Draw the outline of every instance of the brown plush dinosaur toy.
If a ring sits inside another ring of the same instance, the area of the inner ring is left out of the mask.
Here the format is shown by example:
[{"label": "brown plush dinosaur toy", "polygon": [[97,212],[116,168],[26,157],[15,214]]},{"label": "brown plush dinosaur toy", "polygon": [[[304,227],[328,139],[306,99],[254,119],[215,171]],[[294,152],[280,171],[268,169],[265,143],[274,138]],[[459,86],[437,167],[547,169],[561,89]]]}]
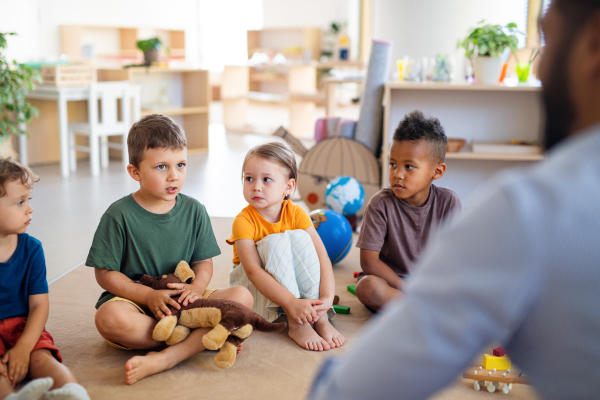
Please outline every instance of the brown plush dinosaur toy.
[{"label": "brown plush dinosaur toy", "polygon": [[[237,346],[252,333],[253,329],[265,332],[275,332],[283,330],[287,325],[286,323],[273,323],[269,322],[247,307],[234,301],[223,299],[196,299],[193,303],[183,306],[178,310],[168,305],[171,316],[164,317],[156,325],[153,331],[153,339],[159,341],[166,341],[166,345],[173,345],[182,341],[189,335],[190,329],[199,328],[214,328],[203,336],[202,342],[208,350],[220,350],[214,360],[216,365],[223,369],[231,367],[235,361]],[[186,261],[181,261],[177,266],[174,273],[157,277],[143,275],[138,279],[139,283],[157,290],[170,289],[167,285],[171,283],[188,283],[196,277]]]}]

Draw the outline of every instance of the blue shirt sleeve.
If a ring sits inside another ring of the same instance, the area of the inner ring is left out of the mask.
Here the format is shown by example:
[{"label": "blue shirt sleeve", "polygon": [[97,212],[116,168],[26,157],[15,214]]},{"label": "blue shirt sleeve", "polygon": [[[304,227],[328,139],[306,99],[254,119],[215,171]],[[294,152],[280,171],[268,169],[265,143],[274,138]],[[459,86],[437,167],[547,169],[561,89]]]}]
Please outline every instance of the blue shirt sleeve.
[{"label": "blue shirt sleeve", "polygon": [[42,246],[40,242],[30,237],[32,243],[31,250],[31,255],[28,260],[29,264],[29,268],[31,272],[29,278],[27,285],[28,285],[28,295],[34,295],[48,293],[48,285],[46,275],[46,269],[45,258]]}]

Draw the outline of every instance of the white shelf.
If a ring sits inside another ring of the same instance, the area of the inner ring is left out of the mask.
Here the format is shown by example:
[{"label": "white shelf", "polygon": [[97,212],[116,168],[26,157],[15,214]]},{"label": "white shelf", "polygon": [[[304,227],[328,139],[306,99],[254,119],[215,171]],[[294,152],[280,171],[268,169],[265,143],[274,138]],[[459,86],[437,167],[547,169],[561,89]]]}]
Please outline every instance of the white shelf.
[{"label": "white shelf", "polygon": [[515,86],[511,85],[489,85],[465,83],[443,82],[405,82],[390,82],[386,84],[386,88],[393,89],[427,90],[448,90],[471,91],[521,91],[536,92],[541,91],[541,84],[520,84]]},{"label": "white shelf", "polygon": [[471,160],[480,160],[484,161],[487,160],[510,161],[537,161],[545,159],[543,154],[509,154],[487,153],[459,152],[446,152],[446,159]]}]

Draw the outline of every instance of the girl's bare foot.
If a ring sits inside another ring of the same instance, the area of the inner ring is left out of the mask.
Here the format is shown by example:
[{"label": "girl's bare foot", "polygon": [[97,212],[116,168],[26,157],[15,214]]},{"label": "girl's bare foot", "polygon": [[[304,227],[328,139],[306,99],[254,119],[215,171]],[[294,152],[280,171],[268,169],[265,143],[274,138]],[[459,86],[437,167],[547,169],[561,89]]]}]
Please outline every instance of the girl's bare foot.
[{"label": "girl's bare foot", "polygon": [[314,324],[314,328],[319,335],[328,343],[331,348],[343,346],[342,345],[345,341],[345,337],[336,330],[331,324],[328,318],[327,314],[323,314]]},{"label": "girl's bare foot", "polygon": [[143,356],[135,356],[128,360],[125,365],[126,373],[126,383],[130,385],[146,377],[163,371],[169,368],[160,353],[154,352],[150,352]]},{"label": "girl's bare foot", "polygon": [[293,321],[288,321],[289,325],[289,337],[293,340],[300,346],[308,350],[318,351],[329,350],[330,346],[323,338],[318,335],[309,323],[299,324]]}]

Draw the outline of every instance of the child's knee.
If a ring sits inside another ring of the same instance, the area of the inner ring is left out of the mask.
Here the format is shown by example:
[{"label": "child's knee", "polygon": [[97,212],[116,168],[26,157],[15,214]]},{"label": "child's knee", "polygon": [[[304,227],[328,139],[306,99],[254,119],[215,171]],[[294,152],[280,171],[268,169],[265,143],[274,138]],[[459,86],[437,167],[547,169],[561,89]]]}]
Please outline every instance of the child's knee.
[{"label": "child's knee", "polygon": [[60,364],[48,349],[39,349],[32,352],[30,356],[30,368],[43,367],[47,366],[47,365],[55,363]]},{"label": "child's knee", "polygon": [[254,299],[252,295],[249,290],[245,287],[241,286],[235,286],[230,288],[231,292],[231,299],[244,305],[250,308],[252,308],[254,304]]},{"label": "child's knee", "polygon": [[384,289],[383,284],[388,284],[384,282],[382,283],[380,278],[373,276],[365,276],[357,283],[356,288],[356,294],[358,298],[361,303],[369,305],[378,304],[384,301],[384,297],[383,293]]},{"label": "child's knee", "polygon": [[118,306],[117,302],[103,304],[95,314],[95,324],[100,334],[104,337],[110,336],[113,333],[124,329],[129,324],[129,320]]}]

